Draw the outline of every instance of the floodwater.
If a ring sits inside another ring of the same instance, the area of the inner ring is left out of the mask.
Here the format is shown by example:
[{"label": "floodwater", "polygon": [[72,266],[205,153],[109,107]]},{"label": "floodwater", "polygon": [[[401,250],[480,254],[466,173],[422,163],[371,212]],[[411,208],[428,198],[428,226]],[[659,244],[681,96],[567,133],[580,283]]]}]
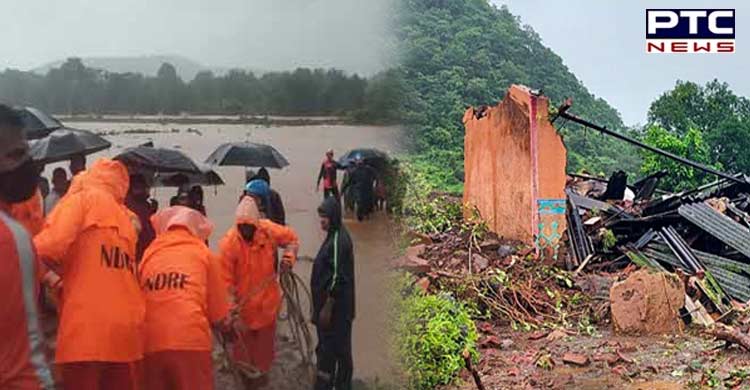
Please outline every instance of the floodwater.
[{"label": "floodwater", "polygon": [[[248,125],[189,125],[79,122],[69,124],[73,127],[103,132],[119,132],[136,129],[158,130],[162,132],[146,134],[119,134],[106,137],[114,144],[112,148],[96,155],[112,157],[125,148],[151,141],[158,147],[177,147],[197,161],[202,161],[221,143],[233,141],[249,141],[274,145],[289,161],[291,165],[283,170],[270,170],[272,187],[280,193],[286,209],[287,223],[297,231],[301,240],[300,254],[314,257],[325,235],[319,228],[316,210],[322,199],[322,194],[314,190],[320,164],[327,148],[333,148],[338,156],[355,147],[374,147],[392,153],[399,153],[398,141],[399,129],[394,127],[350,126],[263,127]],[[355,378],[385,378],[392,368],[388,355],[386,301],[386,283],[387,265],[394,252],[393,239],[388,219],[381,214],[371,220],[359,223],[349,217],[345,221],[354,239],[357,305],[357,317],[354,322],[353,339]],[[216,249],[218,241],[233,223],[235,207],[244,184],[244,169],[235,167],[218,167],[218,171],[226,183],[223,187],[204,187],[207,214],[217,227],[210,240],[212,249]],[[162,207],[168,204],[169,198],[175,194],[175,188],[162,188],[152,191]],[[305,280],[309,280],[312,264],[301,260],[294,270]],[[93,161],[97,156],[91,156],[88,161]],[[199,131],[187,131],[188,127]]]}]

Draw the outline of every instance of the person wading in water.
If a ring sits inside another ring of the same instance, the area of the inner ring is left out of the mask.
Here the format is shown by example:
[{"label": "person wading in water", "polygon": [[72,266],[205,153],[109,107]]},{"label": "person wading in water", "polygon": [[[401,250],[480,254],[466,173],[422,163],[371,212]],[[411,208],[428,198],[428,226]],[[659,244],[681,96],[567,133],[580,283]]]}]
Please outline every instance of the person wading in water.
[{"label": "person wading in water", "polygon": [[314,262],[310,283],[313,302],[313,323],[317,326],[318,345],[316,349],[317,361],[317,375],[314,390],[351,390],[353,371],[352,346],[352,325],[355,315],[354,249],[350,235],[342,223],[340,203],[334,198],[329,196],[318,209],[321,229],[328,233],[319,250]]},{"label": "person wading in water", "polygon": [[299,244],[298,236],[291,228],[277,224],[261,216],[255,200],[249,196],[244,196],[236,209],[236,225],[231,227],[220,242],[220,254],[226,282],[234,292],[241,324],[238,330],[238,339],[234,344],[232,353],[235,360],[250,366],[256,370],[256,377],[246,378],[245,385],[247,389],[261,388],[266,385],[274,357],[274,348],[276,333],[276,322],[282,301],[282,293],[275,264],[276,247],[280,247],[284,250],[281,262],[281,272],[289,272],[295,263]]},{"label": "person wading in water", "polygon": [[333,196],[338,200],[340,197],[337,181],[337,170],[345,169],[334,159],[334,151],[330,148],[326,153],[326,157],[321,165],[316,185],[316,190],[320,191],[320,183],[323,179],[324,198],[328,198],[329,196]]},{"label": "person wading in water", "polygon": [[355,160],[355,168],[351,173],[348,181],[342,190],[345,192],[350,191],[354,195],[356,206],[356,214],[358,221],[362,221],[372,213],[375,202],[374,186],[377,179],[377,173],[373,168],[365,163],[361,156],[358,155]]}]

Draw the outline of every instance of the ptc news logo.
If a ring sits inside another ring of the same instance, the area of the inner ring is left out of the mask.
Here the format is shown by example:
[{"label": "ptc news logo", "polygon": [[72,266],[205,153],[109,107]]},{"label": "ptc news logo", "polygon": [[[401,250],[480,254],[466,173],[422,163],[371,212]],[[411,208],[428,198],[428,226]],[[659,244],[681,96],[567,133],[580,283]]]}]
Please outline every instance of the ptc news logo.
[{"label": "ptc news logo", "polygon": [[646,9],[646,53],[735,53],[735,9]]}]

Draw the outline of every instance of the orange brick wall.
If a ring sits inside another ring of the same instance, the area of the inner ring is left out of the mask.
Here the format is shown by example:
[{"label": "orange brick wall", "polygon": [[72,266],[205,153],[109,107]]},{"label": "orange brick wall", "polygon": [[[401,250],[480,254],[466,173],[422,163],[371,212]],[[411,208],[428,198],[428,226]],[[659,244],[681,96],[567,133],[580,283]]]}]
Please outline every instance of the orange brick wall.
[{"label": "orange brick wall", "polygon": [[481,118],[477,118],[477,110],[473,108],[468,109],[463,118],[466,129],[465,142],[465,175],[464,202],[477,207],[482,217],[486,219],[491,229],[503,237],[531,243],[540,236],[554,239],[565,230],[565,217],[557,208],[548,206],[564,199],[566,151],[561,138],[549,122],[547,97],[535,97],[525,86],[512,85],[504,99],[497,106],[486,108]]}]

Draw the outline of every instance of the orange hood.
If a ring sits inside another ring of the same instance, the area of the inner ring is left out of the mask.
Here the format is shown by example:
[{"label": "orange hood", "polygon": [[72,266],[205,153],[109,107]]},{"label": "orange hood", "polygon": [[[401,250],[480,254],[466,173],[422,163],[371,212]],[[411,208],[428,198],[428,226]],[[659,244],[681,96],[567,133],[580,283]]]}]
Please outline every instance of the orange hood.
[{"label": "orange hood", "polygon": [[255,224],[260,218],[260,213],[254,199],[249,196],[244,196],[241,200],[236,210],[236,214],[235,215],[237,224],[241,224],[245,223],[250,224]]},{"label": "orange hood", "polygon": [[74,177],[69,190],[67,194],[73,194],[85,190],[96,189],[107,193],[113,196],[118,203],[123,203],[129,188],[129,175],[126,166],[120,162],[105,158],[100,158],[88,169]]},{"label": "orange hood", "polygon": [[151,218],[151,222],[155,230],[157,237],[174,227],[184,227],[191,233],[198,238],[203,241],[207,240],[211,234],[214,228],[213,224],[204,216],[199,212],[190,208],[182,206],[174,206],[162,210],[155,214]]}]

